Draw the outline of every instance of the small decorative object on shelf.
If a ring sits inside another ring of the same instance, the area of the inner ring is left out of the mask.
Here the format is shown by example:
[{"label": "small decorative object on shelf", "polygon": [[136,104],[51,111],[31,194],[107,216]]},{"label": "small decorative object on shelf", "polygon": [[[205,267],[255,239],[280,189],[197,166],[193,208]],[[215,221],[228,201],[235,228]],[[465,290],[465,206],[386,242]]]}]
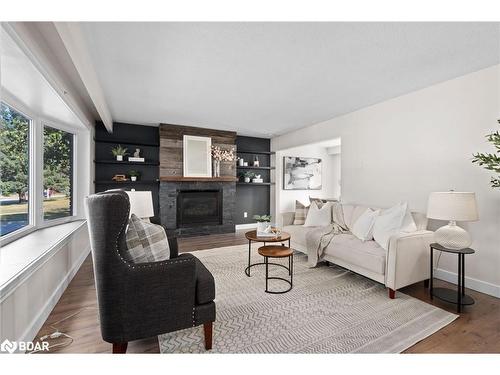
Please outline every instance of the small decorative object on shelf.
[{"label": "small decorative object on shelf", "polygon": [[140,156],[140,148],[136,148],[135,153],[134,151],[133,157],[129,157],[128,160],[130,162],[144,162],[145,160],[144,158]]},{"label": "small decorative object on shelf", "polygon": [[220,177],[220,161],[229,162],[234,162],[236,157],[235,152],[234,146],[229,149],[224,149],[221,147],[216,145],[212,145],[211,149],[212,153],[212,160],[213,172],[212,177]]},{"label": "small decorative object on shelf", "polygon": [[130,177],[131,181],[137,181],[140,176],[140,172],[139,172],[135,170],[132,170],[128,172],[128,174]]},{"label": "small decorative object on shelf", "polygon": [[123,157],[129,154],[128,151],[128,149],[123,147],[120,145],[117,146],[111,149],[111,153],[115,156],[117,161],[123,161]]},{"label": "small decorative object on shelf", "polygon": [[259,160],[257,155],[254,156],[253,165],[255,167],[259,167]]},{"label": "small decorative object on shelf", "polygon": [[240,166],[244,166],[244,159],[242,158],[238,158],[238,165]]},{"label": "small decorative object on shelf", "polygon": [[269,215],[254,215],[253,219],[257,221],[257,236],[260,237],[273,237],[276,235],[274,234],[272,226],[270,222],[271,220],[271,216]]},{"label": "small decorative object on shelf", "polygon": [[243,166],[248,166],[248,162],[245,161],[243,164]]},{"label": "small decorative object on shelf", "polygon": [[262,180],[261,175],[255,175],[252,180],[253,183],[263,183],[263,178]]},{"label": "small decorative object on shelf", "polygon": [[119,182],[123,182],[129,180],[126,177],[126,175],[121,174],[117,174],[113,176],[112,180],[115,181]]},{"label": "small decorative object on shelf", "polygon": [[250,183],[252,179],[255,175],[253,172],[248,171],[242,174],[244,178],[244,182],[246,183]]}]

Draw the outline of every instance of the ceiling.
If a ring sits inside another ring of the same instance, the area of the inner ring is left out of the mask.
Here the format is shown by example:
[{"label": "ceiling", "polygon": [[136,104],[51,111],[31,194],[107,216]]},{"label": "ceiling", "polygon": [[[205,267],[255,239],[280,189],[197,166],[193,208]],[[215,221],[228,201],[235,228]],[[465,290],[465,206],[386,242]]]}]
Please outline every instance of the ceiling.
[{"label": "ceiling", "polygon": [[18,103],[39,115],[49,124],[52,122],[62,124],[72,128],[85,129],[84,125],[81,121],[67,105],[26,55],[4,30],[0,28],[1,61],[0,69],[2,73],[1,79],[2,99],[22,112],[24,108],[19,108]]},{"label": "ceiling", "polygon": [[333,118],[385,100],[499,63],[499,28],[497,23],[82,23],[81,27],[98,77],[114,121],[144,124],[170,123],[236,131],[241,134],[260,136],[273,136]]}]

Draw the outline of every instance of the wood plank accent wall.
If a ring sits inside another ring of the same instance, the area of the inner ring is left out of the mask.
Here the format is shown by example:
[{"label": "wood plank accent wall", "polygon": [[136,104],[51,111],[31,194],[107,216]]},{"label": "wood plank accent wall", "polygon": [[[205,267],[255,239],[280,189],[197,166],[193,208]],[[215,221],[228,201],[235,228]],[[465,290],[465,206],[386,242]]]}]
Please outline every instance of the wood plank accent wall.
[{"label": "wood plank accent wall", "polygon": [[[236,132],[218,130],[178,125],[164,124],[160,124],[159,128],[160,136],[160,178],[164,177],[183,176],[183,135],[189,135],[207,137],[211,137],[212,141],[212,145],[216,145],[225,149],[236,148]],[[221,162],[221,177],[236,177],[236,162]]]}]

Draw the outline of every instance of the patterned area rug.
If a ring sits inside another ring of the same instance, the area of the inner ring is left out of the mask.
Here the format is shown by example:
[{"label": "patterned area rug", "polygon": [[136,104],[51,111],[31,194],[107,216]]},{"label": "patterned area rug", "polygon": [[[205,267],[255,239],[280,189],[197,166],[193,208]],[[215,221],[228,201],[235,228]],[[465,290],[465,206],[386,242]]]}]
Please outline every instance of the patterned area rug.
[{"label": "patterned area rug", "polygon": [[[306,256],[300,253],[294,253],[294,285],[292,290],[285,294],[276,295],[265,293],[265,266],[253,266],[250,278],[243,273],[247,260],[247,245],[199,251],[194,253],[214,275],[216,283],[217,320],[214,325],[213,353],[399,353],[449,324],[458,316],[411,297],[398,292],[396,300],[389,299],[384,286],[364,277],[335,266],[320,266],[312,269],[307,267]],[[206,353],[203,344],[203,328],[200,326],[159,336],[160,349],[162,353]],[[278,280],[270,280],[270,290],[287,289],[287,284]],[[269,267],[274,275],[287,278],[287,271],[279,266]],[[252,250],[252,263],[261,260],[255,244]]]}]

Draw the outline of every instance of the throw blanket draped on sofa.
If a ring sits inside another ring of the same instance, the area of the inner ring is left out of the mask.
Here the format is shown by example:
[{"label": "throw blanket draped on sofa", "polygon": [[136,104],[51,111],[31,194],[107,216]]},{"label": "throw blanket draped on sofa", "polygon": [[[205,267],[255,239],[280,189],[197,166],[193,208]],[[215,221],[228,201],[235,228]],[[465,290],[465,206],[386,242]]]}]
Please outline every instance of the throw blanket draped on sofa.
[{"label": "throw blanket draped on sofa", "polygon": [[306,234],[306,242],[308,257],[308,262],[310,267],[315,267],[323,255],[324,251],[331,241],[335,235],[343,233],[349,233],[349,231],[344,229],[337,223],[333,223],[327,226],[318,228],[312,230]]}]

